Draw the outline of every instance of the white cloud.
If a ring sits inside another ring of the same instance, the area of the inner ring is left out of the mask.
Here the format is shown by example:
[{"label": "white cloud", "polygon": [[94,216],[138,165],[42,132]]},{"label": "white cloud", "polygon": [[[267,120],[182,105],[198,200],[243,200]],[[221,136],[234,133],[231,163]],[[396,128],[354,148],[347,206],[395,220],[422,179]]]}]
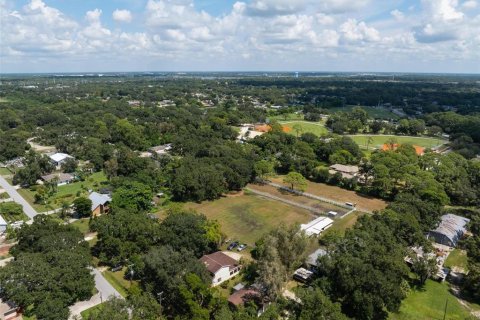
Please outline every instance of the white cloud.
[{"label": "white cloud", "polygon": [[380,33],[376,29],[372,27],[368,27],[365,22],[359,22],[355,19],[350,19],[344,23],[340,26],[340,30],[344,39],[348,42],[365,41],[375,42],[380,40]]},{"label": "white cloud", "polygon": [[[402,12],[395,7],[379,0],[267,0],[239,1],[233,4],[229,12],[216,16],[200,10],[196,6],[197,0],[148,0],[142,13],[135,11],[135,15],[145,17],[144,22],[135,24],[135,32],[128,32],[125,23],[131,22],[134,8],[117,9],[112,14],[113,20],[123,24],[118,24],[103,18],[101,5],[86,12],[84,18],[72,19],[59,10],[49,6],[40,0],[30,0],[27,5],[20,7],[13,1],[0,0],[0,17],[2,25],[0,57],[4,66],[21,58],[26,66],[40,60],[50,61],[50,65],[62,65],[63,61],[107,61],[113,65],[117,62],[120,67],[147,64],[158,70],[162,68],[188,69],[193,66],[205,70],[213,68],[279,69],[298,68],[346,68],[350,66],[362,69],[369,67],[390,69],[390,61],[402,61],[403,65],[413,65],[419,56],[428,58],[432,61],[445,61],[449,59],[464,59],[466,64],[473,65],[480,60],[480,34],[480,13],[475,1],[437,0],[422,0],[420,5]],[[391,12],[379,20],[377,12]],[[367,61],[379,61],[378,64],[368,64]],[[164,65],[158,65],[159,61],[165,61]],[[382,52],[380,61],[377,52]],[[358,66],[351,61],[359,62]]]},{"label": "white cloud", "polygon": [[336,14],[350,12],[358,10],[367,6],[370,2],[370,0],[324,0],[320,1],[317,1],[319,7],[322,12],[327,13],[332,13]]},{"label": "white cloud", "polygon": [[393,9],[390,13],[396,20],[400,21],[404,20],[405,16],[404,16],[403,12],[399,11],[401,10],[396,9],[394,11]]},{"label": "white cloud", "polygon": [[477,7],[477,2],[474,0],[467,0],[469,1],[465,1],[462,5],[463,8],[468,9],[473,9]]},{"label": "white cloud", "polygon": [[118,22],[122,22],[129,23],[132,21],[132,15],[130,11],[125,9],[119,10],[121,9],[116,9],[112,14],[113,19]]}]

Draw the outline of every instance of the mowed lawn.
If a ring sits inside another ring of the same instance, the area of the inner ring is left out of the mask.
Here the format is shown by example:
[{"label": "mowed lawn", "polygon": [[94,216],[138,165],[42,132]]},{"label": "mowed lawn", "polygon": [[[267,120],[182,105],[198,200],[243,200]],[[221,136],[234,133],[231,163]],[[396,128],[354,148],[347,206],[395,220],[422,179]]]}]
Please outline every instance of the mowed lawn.
[{"label": "mowed lawn", "polygon": [[[381,210],[385,208],[388,203],[383,200],[376,198],[360,194],[350,190],[343,189],[338,187],[325,184],[307,181],[307,187],[305,192],[313,194],[318,196],[336,201],[342,203],[349,202],[357,204],[357,209],[360,211],[368,211]],[[279,176],[269,179],[275,182],[283,185],[283,176]]]},{"label": "mowed lawn", "polygon": [[298,125],[302,128],[301,129],[298,134],[300,135],[307,132],[312,133],[318,136],[324,135],[328,133],[327,129],[322,122],[318,122],[296,121],[280,121],[280,125],[281,123],[285,132],[293,135],[297,135],[297,133],[295,129],[294,130],[294,126]]},{"label": "mowed lawn", "polygon": [[462,269],[466,271],[467,269],[467,255],[465,250],[457,249],[453,249],[455,250],[451,251],[446,260],[444,266],[450,268],[457,267]]},{"label": "mowed lawn", "polygon": [[248,192],[244,194],[224,197],[214,201],[207,201],[200,203],[188,203],[186,206],[206,215],[210,219],[216,220],[220,223],[222,230],[228,238],[246,243],[251,246],[266,233],[283,223],[287,225],[299,224],[309,222],[315,217],[306,210],[305,210],[276,201],[248,194]]},{"label": "mowed lawn", "polygon": [[0,175],[3,176],[8,176],[12,175],[12,173],[9,169],[2,167],[0,167]]},{"label": "mowed lawn", "polygon": [[420,320],[441,320],[443,319],[446,301],[448,300],[447,311],[445,319],[452,320],[462,320],[467,319],[469,313],[449,291],[449,285],[445,282],[441,283],[428,279],[423,289],[413,289],[402,303],[399,312],[390,314],[389,320],[409,320],[413,319]]},{"label": "mowed lawn", "polygon": [[366,149],[367,147],[367,141],[368,137],[372,137],[373,140],[368,146],[369,149],[380,148],[390,139],[394,138],[400,144],[409,144],[416,145],[427,148],[432,148],[446,143],[446,141],[438,138],[426,137],[397,136],[389,135],[349,135],[361,148]]},{"label": "mowed lawn", "polygon": [[[388,119],[399,119],[400,117],[392,112],[386,108],[381,107],[361,106],[361,108],[365,110],[367,112],[368,116],[373,118]],[[329,108],[328,111],[333,112],[341,112],[339,111],[347,112],[351,112],[352,110],[355,106],[349,105],[349,106],[333,108]]]}]

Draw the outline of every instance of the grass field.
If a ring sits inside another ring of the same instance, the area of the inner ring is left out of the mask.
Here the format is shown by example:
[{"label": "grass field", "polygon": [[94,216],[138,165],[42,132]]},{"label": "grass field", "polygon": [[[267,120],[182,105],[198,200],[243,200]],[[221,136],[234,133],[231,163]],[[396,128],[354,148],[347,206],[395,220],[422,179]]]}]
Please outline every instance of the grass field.
[{"label": "grass field", "polygon": [[308,211],[276,201],[248,194],[248,193],[224,197],[214,201],[207,201],[200,203],[188,203],[185,207],[194,209],[204,214],[210,219],[215,219],[220,223],[222,230],[229,238],[243,242],[251,246],[264,234],[283,223],[289,225],[300,223],[305,223],[312,220],[313,216]]},{"label": "grass field", "polygon": [[85,181],[77,182],[58,187],[58,192],[48,199],[46,204],[38,204],[34,203],[34,199],[35,191],[28,189],[19,189],[18,192],[39,212],[60,208],[64,201],[70,203],[77,197],[77,193],[84,196],[88,196],[88,190],[98,190],[102,185],[102,183],[107,183],[107,178],[103,172],[97,172],[87,177]]},{"label": "grass field", "polygon": [[[125,279],[124,278],[126,268],[116,272],[113,272],[109,270],[102,272],[102,274],[109,283],[124,297],[128,296],[128,291],[130,287],[130,281]],[[134,281],[133,280],[132,285],[133,286],[137,285],[138,284]]]},{"label": "grass field", "polygon": [[99,304],[95,306],[81,312],[80,314],[82,318],[82,319],[86,320],[92,315],[99,311],[103,308],[103,305],[101,304]]},{"label": "grass field", "polygon": [[270,121],[274,120],[279,121],[283,121],[298,120],[302,120],[304,119],[304,115],[302,113],[298,114],[294,113],[290,113],[285,115],[280,115],[268,116],[268,118]]},{"label": "grass field", "polygon": [[2,167],[0,167],[0,175],[3,176],[7,176],[12,175],[11,171],[9,169]]},{"label": "grass field", "polygon": [[446,319],[453,320],[462,320],[467,319],[469,313],[449,291],[449,284],[445,282],[441,283],[428,279],[423,289],[413,289],[402,303],[399,312],[391,314],[389,318],[391,320],[409,320],[413,319],[420,320],[443,320],[444,312],[446,301],[448,300]]},{"label": "grass field", "polygon": [[[380,108],[374,107],[365,106],[361,106],[361,108],[365,110],[369,116],[373,118],[388,119],[399,119],[400,117],[389,110],[385,108],[381,107]],[[352,110],[355,106],[344,106],[346,107],[330,108],[327,110],[331,112],[331,113],[343,111],[344,112],[351,112]]]},{"label": "grass field", "polygon": [[357,221],[359,217],[360,217],[366,214],[364,212],[356,211],[355,211],[344,217],[341,219],[336,219],[332,225],[326,232],[333,231],[338,231],[343,234],[344,234],[345,230],[350,228],[354,226],[354,225]]},{"label": "grass field", "polygon": [[462,269],[467,270],[467,256],[465,251],[463,250],[458,249],[454,249],[448,256],[446,260],[444,266],[450,268],[457,267]]},{"label": "grass field", "polygon": [[366,149],[368,136],[370,136],[373,138],[373,142],[370,143],[369,148],[370,149],[382,147],[382,145],[392,138],[396,139],[399,144],[409,144],[416,145],[427,148],[432,148],[443,144],[447,141],[441,139],[428,137],[418,137],[402,136],[380,135],[349,135],[361,148]]},{"label": "grass field", "polygon": [[85,234],[89,232],[89,219],[87,218],[83,219],[79,219],[69,225],[76,227],[81,233]]},{"label": "grass field", "polygon": [[[308,180],[306,192],[322,197],[343,203],[348,202],[357,203],[357,207],[359,211],[371,211],[384,209],[388,203],[380,199],[359,194],[353,191],[340,188],[335,186],[331,186],[326,184],[320,183],[315,183]],[[279,176],[269,179],[275,182],[283,185],[283,176]]]},{"label": "grass field", "polygon": [[328,133],[328,131],[324,124],[320,122],[295,121],[280,121],[284,129],[284,131],[288,133],[293,135],[297,135],[297,133],[294,129],[294,125],[299,125],[302,129],[303,130],[299,132],[299,136],[300,135],[307,132],[312,133],[318,136],[324,135]]}]

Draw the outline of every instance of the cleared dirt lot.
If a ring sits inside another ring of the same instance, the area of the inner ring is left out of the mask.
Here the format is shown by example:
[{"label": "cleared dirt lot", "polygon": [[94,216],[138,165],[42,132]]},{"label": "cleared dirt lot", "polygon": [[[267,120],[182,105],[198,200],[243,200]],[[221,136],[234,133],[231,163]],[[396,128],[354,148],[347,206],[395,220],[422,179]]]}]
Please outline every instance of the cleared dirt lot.
[{"label": "cleared dirt lot", "polygon": [[295,194],[289,192],[269,185],[253,184],[249,184],[248,188],[268,193],[275,196],[307,206],[312,207],[324,213],[326,213],[330,211],[334,211],[340,214],[344,214],[350,210],[335,205],[314,199],[299,195]]},{"label": "cleared dirt lot", "polygon": [[[361,211],[367,211],[382,210],[389,204],[383,200],[359,194],[359,193],[341,188],[320,183],[316,183],[308,181],[307,190],[306,188],[305,192],[340,202],[349,202],[357,204],[357,209]],[[269,179],[276,183],[283,184],[283,176],[279,176],[277,177]]]}]

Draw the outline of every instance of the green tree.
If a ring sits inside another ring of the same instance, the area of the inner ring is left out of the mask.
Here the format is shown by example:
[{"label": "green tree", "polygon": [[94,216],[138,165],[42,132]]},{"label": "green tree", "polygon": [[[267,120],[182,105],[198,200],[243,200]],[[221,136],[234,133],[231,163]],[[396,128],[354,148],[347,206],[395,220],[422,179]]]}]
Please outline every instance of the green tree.
[{"label": "green tree", "polygon": [[297,123],[295,123],[292,127],[296,134],[297,138],[299,137],[302,132],[303,134],[303,128],[301,124]]},{"label": "green tree", "polygon": [[307,186],[307,182],[305,178],[299,173],[295,172],[290,172],[284,177],[283,182],[289,185],[291,189],[295,190],[296,189],[300,191],[304,191],[305,190]]},{"label": "green tree", "polygon": [[91,297],[94,286],[94,280],[89,268],[91,263],[90,248],[80,232],[72,226],[60,224],[51,217],[43,215],[39,215],[34,218],[34,222],[30,225],[24,225],[17,233],[18,243],[10,250],[15,259],[0,270],[0,285],[2,289],[1,295],[3,299],[12,301],[25,310],[25,315],[29,316],[36,315],[37,319],[66,320],[69,314],[68,307],[77,301],[86,300]]},{"label": "green tree", "polygon": [[412,268],[413,272],[417,275],[420,285],[423,286],[428,278],[436,274],[438,270],[437,262],[435,256],[431,257],[426,252],[421,256],[417,256],[415,253],[412,257],[413,263]]},{"label": "green tree", "polygon": [[254,170],[256,175],[257,176],[261,179],[264,180],[273,175],[274,171],[274,165],[271,161],[265,160],[261,160],[257,162],[256,162],[254,166]]},{"label": "green tree", "polygon": [[348,317],[341,312],[341,305],[338,303],[333,303],[323,291],[318,288],[312,290],[304,289],[300,290],[299,297],[303,303],[296,308],[297,314],[296,319],[301,320],[348,320]]},{"label": "green tree", "polygon": [[119,208],[131,210],[134,212],[144,211],[148,211],[152,206],[151,201],[152,203],[153,194],[152,190],[146,185],[142,183],[138,182],[125,182],[122,186],[118,188],[113,192],[112,199],[112,208]]},{"label": "green tree", "polygon": [[63,171],[68,173],[72,173],[76,171],[78,166],[78,162],[76,159],[72,158],[68,158],[62,163],[61,167]]},{"label": "green tree", "polygon": [[76,213],[81,217],[88,217],[91,215],[92,211],[92,202],[89,198],[83,197],[77,197],[73,202],[73,207]]}]

